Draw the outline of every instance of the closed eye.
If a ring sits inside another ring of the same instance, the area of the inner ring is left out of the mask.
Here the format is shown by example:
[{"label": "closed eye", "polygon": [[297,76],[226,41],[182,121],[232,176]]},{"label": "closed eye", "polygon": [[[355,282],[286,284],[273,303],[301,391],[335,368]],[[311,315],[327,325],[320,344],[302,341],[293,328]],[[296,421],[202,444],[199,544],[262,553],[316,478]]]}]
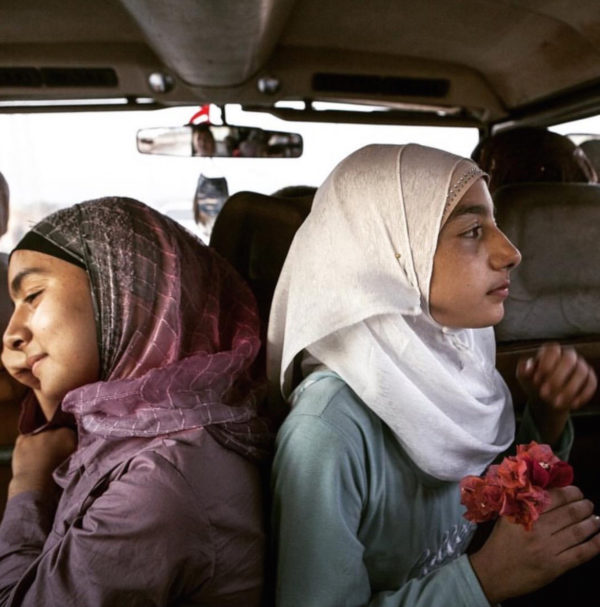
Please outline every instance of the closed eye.
[{"label": "closed eye", "polygon": [[23,301],[28,304],[33,303],[38,296],[42,293],[42,290],[38,290],[26,296]]}]

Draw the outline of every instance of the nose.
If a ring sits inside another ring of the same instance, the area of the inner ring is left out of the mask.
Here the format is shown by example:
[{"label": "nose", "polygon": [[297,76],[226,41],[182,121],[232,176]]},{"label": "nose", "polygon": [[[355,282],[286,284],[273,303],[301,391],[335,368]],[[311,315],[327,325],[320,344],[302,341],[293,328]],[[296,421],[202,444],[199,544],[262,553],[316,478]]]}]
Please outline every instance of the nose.
[{"label": "nose", "polygon": [[497,229],[497,236],[492,254],[490,257],[494,269],[506,269],[511,270],[518,266],[522,257],[520,252],[500,229]]},{"label": "nose", "polygon": [[12,350],[20,350],[27,343],[31,336],[30,332],[28,328],[22,313],[17,309],[15,309],[4,332],[2,340],[4,348]]}]

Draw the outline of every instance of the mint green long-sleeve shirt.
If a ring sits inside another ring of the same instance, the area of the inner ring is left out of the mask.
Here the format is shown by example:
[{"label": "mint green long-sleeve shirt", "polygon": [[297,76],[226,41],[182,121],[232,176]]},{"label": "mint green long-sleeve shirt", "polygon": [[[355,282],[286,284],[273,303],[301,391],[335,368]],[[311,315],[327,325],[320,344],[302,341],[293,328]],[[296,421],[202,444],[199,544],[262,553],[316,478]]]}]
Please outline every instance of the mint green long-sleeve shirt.
[{"label": "mint green long-sleeve shirt", "polygon": [[[273,528],[277,565],[276,601],[278,607],[348,607],[352,606],[387,607],[488,607],[488,603],[465,552],[476,526],[464,519],[458,483],[437,480],[427,475],[415,466],[384,422],[368,409],[344,382],[333,373],[317,372],[307,378],[295,392],[296,403],[279,432],[273,471]],[[526,412],[517,441],[540,440],[532,421]],[[567,451],[571,439],[570,432],[566,432],[562,442]]]}]

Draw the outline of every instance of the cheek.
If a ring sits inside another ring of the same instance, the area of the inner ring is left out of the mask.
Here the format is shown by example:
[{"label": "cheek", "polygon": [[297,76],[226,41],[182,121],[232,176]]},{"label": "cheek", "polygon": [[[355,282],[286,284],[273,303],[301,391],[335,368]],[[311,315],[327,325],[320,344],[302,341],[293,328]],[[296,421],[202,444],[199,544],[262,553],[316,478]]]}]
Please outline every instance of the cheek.
[{"label": "cheek", "polygon": [[67,322],[70,328],[65,333],[69,334],[62,336],[55,334],[57,340],[60,340],[64,348],[69,348],[73,356],[79,357],[83,360],[90,361],[97,361],[98,357],[98,350],[96,328],[90,303],[89,307],[85,306],[75,307],[70,310],[69,320]]},{"label": "cheek", "polygon": [[[439,276],[442,282],[454,289],[462,289],[460,287],[473,286],[481,282],[484,270],[481,265],[485,263],[481,256],[474,254],[472,250],[467,250],[446,249],[444,256],[439,261]],[[434,264],[434,272],[435,274],[436,264]],[[465,249],[473,248],[465,246]]]},{"label": "cheek", "polygon": [[31,322],[32,331],[42,347],[47,349],[49,353],[57,355],[67,364],[78,364],[84,361],[97,359],[97,343],[95,323],[90,302],[84,301],[78,304],[64,305],[41,304],[36,310],[32,317]]},{"label": "cheek", "polygon": [[56,322],[56,317],[52,306],[44,303],[39,306],[35,310],[31,316],[30,321],[30,327],[34,339],[42,340],[44,346],[46,345],[45,341],[49,340],[48,345],[61,335],[68,326],[65,323],[66,318],[61,318],[59,323]]},{"label": "cheek", "polygon": [[457,260],[449,256],[434,265],[430,291],[430,309],[439,313],[459,312],[473,304],[474,299],[478,297],[481,286],[481,268],[476,264],[464,258]]},{"label": "cheek", "polygon": [[99,377],[99,368],[100,368],[98,347],[96,335],[95,326],[87,325],[85,335],[82,334],[82,351],[84,352],[83,357],[85,361],[86,374],[91,380],[96,381]]},{"label": "cheek", "polygon": [[81,363],[82,371],[85,375],[88,381],[96,381],[99,377],[99,352],[97,339],[96,326],[93,313],[91,299],[85,303],[87,304],[75,310],[76,316],[74,324],[75,329],[73,339],[78,345],[75,351],[76,356],[81,358]]},{"label": "cheek", "polygon": [[442,250],[437,252],[434,261],[430,290],[430,299],[433,303],[437,299],[447,299],[455,291],[459,278],[461,265],[452,253],[452,251]]}]

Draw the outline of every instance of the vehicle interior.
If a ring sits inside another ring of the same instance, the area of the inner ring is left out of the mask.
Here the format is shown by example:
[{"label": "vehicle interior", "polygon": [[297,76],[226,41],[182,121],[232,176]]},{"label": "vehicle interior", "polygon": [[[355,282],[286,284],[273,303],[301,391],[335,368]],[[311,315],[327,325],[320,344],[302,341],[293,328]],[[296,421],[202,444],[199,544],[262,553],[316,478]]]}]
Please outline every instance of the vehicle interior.
[{"label": "vehicle interior", "polygon": [[[150,114],[166,108],[186,108],[189,115],[207,104],[219,109],[215,124],[229,125],[229,106],[238,104],[243,111],[278,119],[277,131],[301,132],[303,124],[369,128],[404,126],[471,130],[477,139],[501,130],[526,125],[550,127],[600,115],[600,4],[593,0],[543,2],[539,0],[370,0],[111,0],[89,3],[72,0],[0,0],[0,115],[140,111]],[[499,224],[523,253],[523,262],[514,275],[515,288],[506,304],[507,317],[497,329],[498,367],[512,390],[516,412],[522,411],[525,399],[514,378],[517,359],[547,340],[572,344],[600,371],[600,281],[598,243],[600,220],[600,185],[562,184],[526,184],[502,188],[494,195]],[[243,187],[232,192],[214,222],[209,242],[234,264],[256,293],[265,332],[272,293],[292,237],[310,209],[312,194],[297,197]],[[600,394],[596,394],[591,404],[574,415],[576,438],[572,459],[578,484],[600,505],[597,464],[600,460]],[[2,432],[4,447],[0,459],[4,487],[9,477],[12,431]],[[5,404],[1,429],[15,428],[16,412]],[[319,185],[298,170],[288,185]],[[227,167],[233,172],[247,160],[235,158]],[[325,155],[321,162],[330,170],[335,163]],[[302,155],[313,154],[306,137]],[[330,140],[318,142],[325,154]],[[185,136],[185,150],[191,140],[191,129]],[[281,159],[293,167],[298,158]],[[162,126],[181,129],[181,122]],[[267,165],[280,159],[260,158]]]}]

